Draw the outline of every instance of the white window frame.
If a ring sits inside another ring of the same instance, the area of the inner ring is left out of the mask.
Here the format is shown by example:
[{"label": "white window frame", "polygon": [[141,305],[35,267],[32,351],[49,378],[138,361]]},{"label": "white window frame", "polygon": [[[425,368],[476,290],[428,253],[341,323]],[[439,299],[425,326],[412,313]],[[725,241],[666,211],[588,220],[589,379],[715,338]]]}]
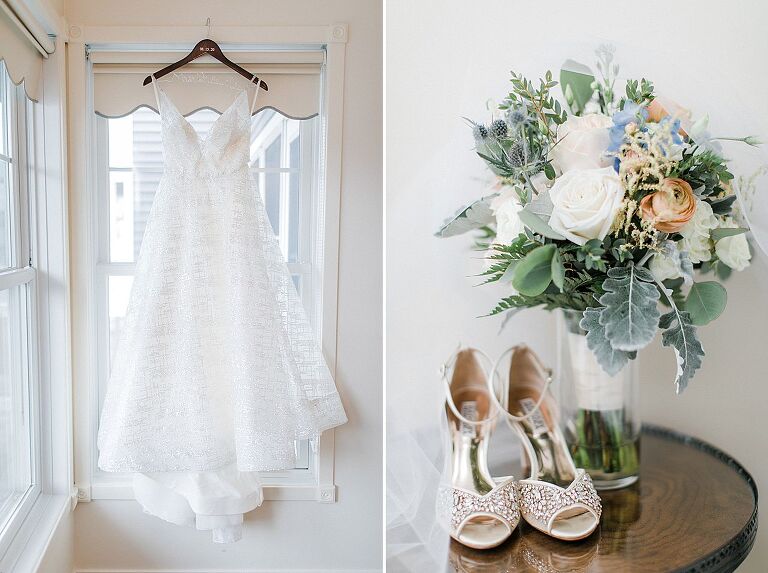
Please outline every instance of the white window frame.
[{"label": "white window frame", "polygon": [[28,211],[30,216],[23,227],[16,230],[16,241],[21,241],[13,270],[0,272],[0,289],[23,283],[28,285],[26,301],[33,321],[25,337],[30,359],[25,369],[34,395],[30,418],[34,448],[34,487],[30,488],[0,540],[0,571],[35,571],[62,518],[73,508],[76,497],[73,486],[72,455],[72,416],[71,403],[68,243],[68,211],[65,150],[65,58],[63,41],[56,39],[56,51],[44,59],[39,103],[33,106],[27,103],[22,87],[16,87],[18,117],[14,121],[13,132],[17,138],[29,128],[31,137],[25,143],[17,139],[16,172],[14,180],[15,209]]},{"label": "white window frame", "polygon": [[40,444],[39,385],[37,335],[37,315],[35,302],[37,270],[31,265],[30,226],[33,214],[29,202],[29,192],[31,163],[28,151],[35,141],[29,141],[29,136],[35,137],[32,103],[28,103],[23,86],[14,86],[5,72],[0,70],[0,89],[5,91],[8,114],[6,118],[9,134],[9,154],[1,156],[2,161],[9,164],[11,180],[9,207],[11,244],[10,269],[0,271],[0,291],[16,289],[21,314],[28,319],[25,323],[18,317],[11,316],[11,327],[17,337],[10,340],[17,343],[11,352],[23,358],[19,369],[15,374],[23,380],[19,406],[23,407],[23,417],[29,433],[21,437],[24,442],[18,445],[20,451],[29,452],[31,464],[29,479],[31,484],[16,504],[6,522],[0,522],[0,557],[6,552],[21,524],[28,515],[41,493],[41,467],[42,457]]},{"label": "white window frame", "polygon": [[[280,173],[280,228],[284,229],[289,225],[288,214],[290,175],[300,173],[303,179],[300,183],[300,229],[298,250],[302,255],[299,261],[289,261],[287,265],[292,275],[298,275],[301,279],[300,295],[305,308],[310,308],[315,313],[311,322],[316,325],[320,319],[314,300],[316,291],[312,281],[312,270],[315,254],[310,251],[314,229],[313,200],[317,185],[311,179],[317,170],[305,168],[309,165],[316,165],[318,161],[317,150],[314,146],[302,145],[299,151],[299,168],[290,168],[290,147],[293,140],[298,136],[302,142],[321,139],[315,131],[318,127],[315,122],[291,122],[278,111],[250,145],[262,148],[259,160],[260,166],[251,166],[250,171],[257,180],[260,191],[266,189],[266,173]],[[265,167],[265,153],[268,146],[281,135],[281,159],[283,164],[277,168]],[[282,234],[279,238],[282,251],[287,253],[288,245],[288,234]]]},{"label": "white window frame", "polygon": [[[72,239],[73,289],[78,293],[77,306],[73,308],[73,357],[75,432],[75,482],[79,502],[97,499],[133,499],[132,487],[125,476],[106,477],[103,472],[94,472],[98,454],[95,442],[97,420],[96,387],[99,360],[96,339],[97,318],[93,303],[97,296],[92,279],[96,238],[92,223],[97,215],[92,211],[96,203],[95,166],[88,153],[96,141],[90,66],[86,56],[88,45],[162,44],[184,53],[199,39],[199,27],[84,27],[71,25],[68,51],[70,182],[80,192],[72,194]],[[268,49],[294,45],[299,49],[310,47],[325,50],[325,60],[321,77],[320,144],[317,161],[326,168],[320,174],[318,196],[325,200],[301,212],[318,214],[318,220],[324,220],[323,249],[311,255],[323,275],[316,278],[319,283],[301,291],[310,295],[314,291],[322,292],[322,300],[315,301],[316,322],[319,326],[323,353],[331,371],[335,376],[338,281],[338,260],[344,70],[347,27],[344,23],[326,26],[288,27],[217,27],[217,41],[223,44],[253,45],[254,37]],[[334,430],[322,433],[307,470],[297,469],[266,474],[264,492],[266,500],[312,500],[328,503],[336,501],[336,485],[334,481]]]}]

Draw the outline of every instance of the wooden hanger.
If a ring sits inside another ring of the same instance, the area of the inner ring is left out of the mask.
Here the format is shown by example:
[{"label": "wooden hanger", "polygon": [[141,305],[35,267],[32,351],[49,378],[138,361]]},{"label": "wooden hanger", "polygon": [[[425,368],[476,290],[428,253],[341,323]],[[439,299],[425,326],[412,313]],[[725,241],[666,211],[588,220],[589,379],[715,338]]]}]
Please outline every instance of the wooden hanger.
[{"label": "wooden hanger", "polygon": [[[260,81],[258,77],[230,60],[224,55],[219,45],[208,37],[200,41],[187,56],[177,62],[173,63],[146,77],[143,82],[144,87],[152,81],[152,76],[158,79],[193,61],[198,58],[207,55],[212,57],[224,64],[250,81],[256,83]],[[268,91],[268,85],[262,80],[260,86],[264,91]],[[207,20],[208,30],[210,36],[210,19]]]}]

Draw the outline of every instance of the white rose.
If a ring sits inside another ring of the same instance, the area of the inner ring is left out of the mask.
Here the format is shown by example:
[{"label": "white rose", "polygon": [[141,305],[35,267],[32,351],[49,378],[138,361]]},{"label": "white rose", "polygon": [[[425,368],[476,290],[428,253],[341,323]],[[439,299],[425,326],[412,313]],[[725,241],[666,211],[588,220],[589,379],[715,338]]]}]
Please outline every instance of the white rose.
[{"label": "white rose", "polygon": [[[741,234],[727,237],[721,239],[715,243],[715,249],[718,259],[734,270],[741,271],[745,269],[750,264],[751,254],[745,234]],[[720,227],[727,228],[736,228],[737,226],[729,216]]]},{"label": "white rose", "polygon": [[510,244],[520,233],[524,232],[524,226],[518,215],[519,212],[522,208],[518,195],[514,188],[507,187],[496,197],[491,202],[490,207],[496,219],[496,231],[497,233],[495,242],[501,244]]},{"label": "white rose", "polygon": [[674,258],[658,252],[650,261],[649,268],[654,277],[659,281],[662,282],[669,279],[675,279],[682,276],[679,261]]},{"label": "white rose", "polygon": [[613,122],[611,118],[603,114],[594,113],[581,116],[570,116],[563,124],[558,127],[557,134],[558,141],[549,154],[553,164],[559,172],[565,173],[573,169],[590,169],[608,166],[612,163],[613,159],[606,155],[606,151],[610,144],[609,128],[613,126]]},{"label": "white rose", "polygon": [[691,220],[678,231],[683,238],[680,240],[678,245],[680,249],[689,253],[689,257],[692,263],[697,263],[711,260],[711,244],[710,231],[718,226],[718,222],[709,203],[697,198],[696,206],[696,210]]},{"label": "white rose", "polygon": [[622,205],[625,193],[618,176],[612,167],[597,169],[581,169],[569,171],[556,180],[549,193],[554,207],[549,222],[551,228],[574,243],[582,245],[591,239],[603,239],[609,231]]}]

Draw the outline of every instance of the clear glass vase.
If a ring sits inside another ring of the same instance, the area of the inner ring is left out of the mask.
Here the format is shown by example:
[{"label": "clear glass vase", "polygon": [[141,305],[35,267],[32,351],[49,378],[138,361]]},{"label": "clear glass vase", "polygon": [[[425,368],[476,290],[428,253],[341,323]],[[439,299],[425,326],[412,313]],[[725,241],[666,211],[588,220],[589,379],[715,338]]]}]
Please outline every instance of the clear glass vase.
[{"label": "clear glass vase", "polygon": [[607,490],[625,487],[637,481],[640,461],[639,440],[640,433],[638,368],[636,360],[630,361],[617,375],[611,376],[604,372],[587,346],[586,333],[578,326],[583,313],[573,310],[563,310],[558,313],[558,360],[556,378],[559,382],[559,397],[562,410],[561,420],[565,437],[576,465],[588,471],[597,489]]}]

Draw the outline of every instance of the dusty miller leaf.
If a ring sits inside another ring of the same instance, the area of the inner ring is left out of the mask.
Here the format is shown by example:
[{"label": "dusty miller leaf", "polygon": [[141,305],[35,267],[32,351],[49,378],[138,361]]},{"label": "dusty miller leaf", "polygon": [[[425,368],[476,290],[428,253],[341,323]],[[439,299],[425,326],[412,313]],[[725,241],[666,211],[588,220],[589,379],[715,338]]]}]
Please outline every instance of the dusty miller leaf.
[{"label": "dusty miller leaf", "polygon": [[495,218],[490,207],[490,201],[498,194],[494,194],[477,200],[465,207],[461,209],[454,215],[446,220],[435,234],[436,237],[445,238],[455,236],[480,228],[494,222]]},{"label": "dusty miller leaf", "polygon": [[593,353],[596,359],[605,372],[612,376],[616,374],[626,365],[630,358],[634,359],[637,352],[627,352],[614,349],[605,334],[605,327],[600,324],[600,315],[604,309],[603,307],[592,307],[585,310],[579,326],[587,332],[586,338],[588,347]]},{"label": "dusty miller leaf", "polygon": [[657,305],[660,296],[652,274],[645,268],[635,266],[632,262],[626,267],[615,267],[608,270],[608,276],[603,283],[604,293],[598,301],[605,307],[599,316],[600,323],[605,329],[605,334],[614,349],[626,351],[636,351],[647,345],[655,336],[660,314]]},{"label": "dusty miller leaf", "polygon": [[662,334],[662,342],[664,346],[672,346],[675,352],[678,366],[676,381],[676,390],[678,394],[685,389],[695,373],[701,366],[704,353],[703,347],[697,337],[695,328],[691,322],[689,314],[673,305],[673,310],[662,316],[659,323],[664,332]]},{"label": "dusty miller leaf", "polygon": [[705,354],[703,347],[698,339],[695,328],[691,321],[689,313],[679,309],[673,298],[671,290],[664,287],[660,282],[656,283],[664,293],[673,311],[665,314],[659,319],[659,326],[662,330],[662,345],[667,346],[672,346],[675,352],[678,369],[675,382],[678,395],[685,389],[695,373],[701,367],[702,358]]}]

